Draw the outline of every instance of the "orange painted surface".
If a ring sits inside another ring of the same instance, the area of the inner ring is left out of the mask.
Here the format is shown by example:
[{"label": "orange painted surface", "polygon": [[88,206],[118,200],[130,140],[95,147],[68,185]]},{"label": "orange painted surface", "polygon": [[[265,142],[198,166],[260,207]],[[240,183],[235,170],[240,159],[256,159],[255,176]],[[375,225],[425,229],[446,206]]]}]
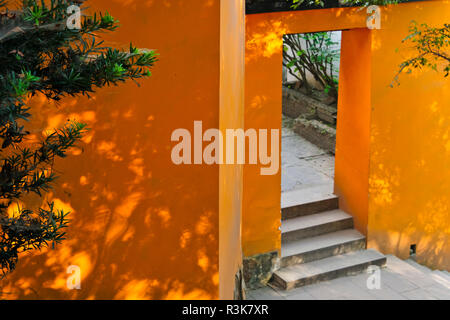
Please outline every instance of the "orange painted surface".
[{"label": "orange painted surface", "polygon": [[[248,15],[246,29],[246,95],[245,128],[281,129],[282,34],[345,29],[356,29],[344,32],[340,87],[341,93],[338,110],[338,122],[335,191],[341,197],[339,205],[355,217],[356,227],[368,236],[368,246],[404,258],[408,257],[410,244],[417,244],[417,257],[420,262],[443,269],[450,269],[450,170],[450,138],[449,123],[450,84],[441,74],[429,71],[401,76],[401,87],[389,88],[401,61],[410,56],[412,51],[400,43],[407,34],[411,19],[440,27],[450,19],[450,4],[446,1],[425,1],[382,8],[381,30],[363,30],[366,26],[365,10],[356,12],[351,9],[335,9]],[[244,170],[243,235],[243,255],[248,256],[280,250],[280,212],[281,176],[260,176],[258,167],[247,165]]]},{"label": "orange painted surface", "polygon": [[[36,137],[72,118],[87,122],[91,130],[84,140],[83,151],[73,150],[73,156],[56,163],[62,178],[49,196],[59,207],[71,210],[73,221],[64,244],[54,249],[23,256],[17,270],[1,283],[2,298],[43,299],[204,299],[231,298],[235,274],[240,264],[239,231],[240,207],[242,199],[242,247],[245,256],[279,250],[281,175],[260,176],[260,166],[174,166],[171,161],[171,132],[178,128],[192,129],[194,120],[202,120],[204,129],[213,128],[242,127],[242,114],[245,129],[281,129],[282,34],[318,31],[363,28],[366,22],[364,10],[336,9],[253,15],[247,16],[245,72],[245,110],[242,109],[242,38],[230,34],[242,31],[242,2],[222,3],[218,0],[162,1],[114,1],[96,0],[90,6],[106,9],[121,21],[122,28],[106,38],[116,46],[127,46],[130,39],[140,48],[156,48],[161,55],[150,79],[144,80],[140,89],[132,83],[99,91],[91,99],[65,100],[57,107],[38,97],[34,101],[32,130]],[[395,53],[412,19],[438,25],[450,20],[450,5],[447,1],[432,1],[391,7],[383,11],[382,30],[374,31],[370,42],[365,31],[350,31],[344,35],[344,60],[360,59],[371,64],[370,93],[361,84],[361,100],[370,99],[371,113],[359,108],[361,102],[350,95],[339,106],[340,120],[349,121],[347,110],[358,110],[357,135],[350,130],[338,133],[338,154],[357,146],[361,153],[353,150],[357,170],[352,171],[348,161],[337,159],[336,190],[342,193],[341,205],[346,205],[356,217],[358,229],[367,231],[369,246],[406,258],[410,244],[417,244],[419,261],[449,269],[450,149],[449,145],[450,93],[449,82],[432,71],[401,78],[402,85],[394,89],[387,88],[405,52]],[[81,290],[66,290],[67,268],[71,265],[80,265],[82,274]],[[350,88],[356,76],[344,73],[341,83],[343,89]],[[372,54],[360,49],[360,40],[364,46],[371,44]],[[40,205],[40,199],[30,198],[26,205]],[[362,54],[353,58],[351,47]],[[358,63],[358,71],[370,72]],[[347,181],[349,174],[360,180]],[[369,139],[366,123],[371,122]],[[367,185],[361,178],[368,176]]]},{"label": "orange painted surface", "polygon": [[402,258],[408,258],[411,244],[417,244],[417,260],[434,268],[450,270],[450,100],[450,80],[444,78],[442,73],[428,70],[400,77],[401,86],[392,89],[388,87],[398,64],[405,58],[411,55],[410,45],[401,45],[401,41],[408,33],[409,21],[414,20],[434,26],[440,26],[450,21],[450,3],[446,1],[428,1],[408,4],[383,10],[382,30],[374,31],[373,37],[372,72],[372,100],[370,160],[370,189],[368,234],[369,246],[377,248],[386,253],[393,253]]},{"label": "orange painted surface", "polygon": [[[283,35],[289,33],[301,33],[317,31],[336,30],[351,28],[361,28],[366,26],[366,16],[363,10],[341,9],[331,9],[247,15],[246,34],[246,63],[245,128],[266,129],[281,129],[282,111],[282,55]],[[260,167],[256,165],[245,165],[244,171],[243,222],[243,247],[244,255],[248,256],[280,250],[281,246],[281,235],[279,229],[281,222],[281,170],[277,175],[269,176],[260,176]]]},{"label": "orange painted surface", "polygon": [[[238,129],[244,127],[244,82],[245,62],[244,58],[245,50],[245,0],[226,1],[221,1],[221,60],[220,69],[222,70],[220,80],[220,129],[225,138],[227,129]],[[243,182],[243,165],[221,165],[219,176],[220,189],[219,204],[219,264],[220,284],[219,291],[221,299],[234,299],[235,276],[242,263],[241,236],[242,190]]]},{"label": "orange painted surface", "polygon": [[[131,40],[137,47],[156,49],[161,56],[150,79],[141,81],[141,88],[131,83],[112,88],[99,90],[91,99],[65,100],[57,107],[37,97],[33,105],[33,131],[38,137],[44,129],[58,127],[70,117],[85,121],[91,129],[82,146],[85,150],[57,163],[56,168],[62,175],[50,197],[61,207],[72,210],[72,222],[65,242],[55,250],[46,250],[23,256],[16,271],[0,283],[4,299],[215,299],[219,297],[219,281],[227,281],[229,275],[219,280],[219,180],[219,166],[175,166],[171,160],[171,132],[179,127],[193,130],[193,120],[202,120],[204,129],[220,127],[221,108],[233,107],[237,110],[242,109],[242,85],[225,83],[220,99],[221,62],[220,57],[220,0],[163,1],[113,0],[96,0],[89,4],[94,9],[106,10],[121,21],[121,27],[113,34],[107,34],[106,39],[115,46],[127,48]],[[223,18],[222,24],[243,35],[240,8],[233,7]],[[81,290],[66,289],[67,269],[70,265],[80,265],[82,279]],[[221,67],[239,63],[241,54],[237,54],[234,60],[226,62]],[[220,202],[221,211],[234,201],[226,199]],[[223,296],[228,297],[234,282],[234,275]],[[231,48],[222,50],[222,55],[239,48],[239,41]],[[223,213],[223,217],[241,215],[238,211]],[[227,93],[237,95],[229,101],[222,97]],[[236,269],[236,262],[232,260],[230,269]],[[28,204],[40,204],[38,198]],[[226,77],[235,70],[230,70],[222,77]],[[230,237],[229,241],[240,242]],[[227,260],[222,264],[227,269]]]},{"label": "orange painted surface", "polygon": [[371,88],[371,31],[366,28],[343,31],[342,36],[341,61],[339,86],[338,112],[335,163],[335,193],[339,196],[341,209],[352,214],[354,218],[355,228],[367,236],[368,214],[368,201],[369,151],[371,102],[370,98]]}]

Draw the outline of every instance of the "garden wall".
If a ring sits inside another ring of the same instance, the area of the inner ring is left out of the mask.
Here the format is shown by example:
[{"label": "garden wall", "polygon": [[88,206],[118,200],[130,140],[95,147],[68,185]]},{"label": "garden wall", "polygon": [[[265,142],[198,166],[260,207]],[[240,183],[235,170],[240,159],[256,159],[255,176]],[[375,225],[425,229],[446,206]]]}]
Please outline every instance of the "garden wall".
[{"label": "garden wall", "polygon": [[336,139],[336,132],[335,127],[336,123],[337,111],[335,107],[328,105],[302,93],[298,90],[290,88],[296,84],[283,84],[282,113],[291,118],[295,119],[293,128],[296,133],[317,146],[330,153],[335,153]]},{"label": "garden wall", "polygon": [[[21,257],[17,270],[0,283],[3,299],[215,299],[219,298],[232,299],[241,258],[240,243],[240,224],[242,168],[221,170],[219,166],[197,165],[176,166],[171,159],[171,136],[174,129],[185,128],[192,131],[194,120],[202,120],[204,129],[243,125],[244,0],[214,0],[120,1],[96,0],[88,2],[92,10],[107,11],[120,20],[121,27],[115,33],[106,35],[107,43],[127,49],[131,40],[137,47],[156,49],[160,55],[150,79],[141,82],[141,87],[131,83],[99,91],[90,98],[64,99],[59,106],[51,105],[41,97],[34,99],[32,131],[38,138],[44,130],[63,125],[68,118],[74,118],[87,123],[90,130],[80,150],[74,150],[72,157],[56,162],[56,170],[62,174],[48,198],[55,200],[58,207],[71,211],[71,224],[64,243],[53,250],[45,250]],[[81,290],[69,290],[66,285],[67,269],[71,264],[81,267]],[[41,205],[41,198],[32,198],[26,205]]]}]

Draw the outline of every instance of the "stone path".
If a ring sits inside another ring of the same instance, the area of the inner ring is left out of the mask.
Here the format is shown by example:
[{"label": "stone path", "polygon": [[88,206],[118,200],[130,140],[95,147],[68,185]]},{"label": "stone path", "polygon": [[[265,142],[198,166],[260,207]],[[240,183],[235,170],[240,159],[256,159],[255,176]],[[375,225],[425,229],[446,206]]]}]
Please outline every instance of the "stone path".
[{"label": "stone path", "polygon": [[334,183],[334,156],[319,148],[295,133],[292,129],[293,119],[283,116],[282,141],[281,160],[282,158],[282,192],[290,191],[300,189],[321,186],[332,188]]},{"label": "stone path", "polygon": [[284,291],[267,287],[260,289],[247,292],[247,300],[450,300],[450,277],[448,273],[433,271],[422,266],[418,265],[411,261],[403,261],[394,256],[387,256],[387,266],[380,271],[380,289],[369,289],[367,285],[367,281],[371,275],[366,273],[332,280],[294,289],[290,291]]},{"label": "stone path", "polygon": [[[371,275],[366,273],[336,279],[294,289],[289,291],[285,291],[268,286],[260,289],[247,292],[248,300],[379,300],[399,300],[438,299],[450,300],[450,274],[431,270],[419,265],[412,261],[403,261],[393,256],[387,256],[387,266],[379,271],[381,288],[370,290],[366,284]],[[282,191],[285,195],[293,193],[288,191],[293,191],[306,197],[311,197],[308,191],[332,193],[334,176],[334,157],[296,134],[292,129],[293,120],[283,116],[282,143]]]}]

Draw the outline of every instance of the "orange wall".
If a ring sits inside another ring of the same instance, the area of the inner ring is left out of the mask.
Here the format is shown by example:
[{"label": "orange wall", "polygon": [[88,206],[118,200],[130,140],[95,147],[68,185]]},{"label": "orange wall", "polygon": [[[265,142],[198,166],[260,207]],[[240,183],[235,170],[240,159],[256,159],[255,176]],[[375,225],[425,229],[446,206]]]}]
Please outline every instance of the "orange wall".
[{"label": "orange wall", "polygon": [[[440,72],[428,71],[401,76],[401,87],[389,88],[400,62],[412,54],[400,41],[408,34],[410,20],[441,26],[450,20],[450,2],[435,0],[383,7],[381,30],[366,31],[366,10],[335,9],[248,15],[246,29],[246,93],[245,128],[281,129],[282,34],[331,30],[352,29],[343,33],[340,89],[337,141],[335,191],[340,197],[340,206],[355,217],[356,227],[368,236],[368,246],[406,259],[409,255],[409,245],[417,244],[417,257],[420,262],[443,269],[450,269],[449,213],[450,203],[450,140],[449,121],[450,85]],[[247,165],[244,169],[243,240],[244,256],[250,256],[280,249],[280,212],[281,176],[260,176],[258,167]]]},{"label": "orange wall", "polygon": [[[346,8],[330,9],[262,14],[246,15],[246,63],[245,128],[266,129],[281,129],[282,105],[282,57],[283,35],[290,33],[301,33],[317,31],[336,30],[351,28],[360,28],[366,26],[366,16],[364,11]],[[260,167],[255,165],[245,165],[244,171],[243,222],[243,249],[245,257],[279,250],[281,246],[281,237],[279,229],[281,222],[281,172],[272,176],[260,176]]]},{"label": "orange wall", "polygon": [[410,45],[401,45],[401,41],[408,33],[409,21],[414,20],[436,26],[440,26],[450,21],[450,3],[446,1],[428,1],[389,8],[383,11],[382,29],[373,32],[372,79],[372,112],[371,121],[369,222],[368,226],[369,246],[377,248],[387,253],[393,253],[402,258],[408,258],[410,244],[417,244],[417,258],[419,262],[441,269],[450,269],[450,101],[450,80],[444,78],[442,73],[428,70],[410,75],[401,75],[400,80],[401,85],[392,89],[388,87],[400,62],[411,54]]},{"label": "orange wall", "polygon": [[[236,269],[239,258],[235,243],[239,243],[236,221],[241,212],[233,199],[220,200],[219,186],[229,188],[219,174],[219,166],[174,166],[171,160],[171,132],[178,128],[193,129],[193,120],[202,120],[204,130],[233,122],[239,123],[242,106],[242,84],[230,82],[235,70],[220,69],[233,65],[240,68],[239,59],[243,62],[239,39],[228,49],[220,46],[221,26],[231,32],[242,32],[243,13],[241,0],[227,1],[222,17],[220,0],[159,1],[115,0],[88,1],[93,9],[107,10],[122,23],[116,33],[105,36],[112,45],[127,47],[131,41],[140,48],[156,48],[160,56],[150,79],[142,81],[140,89],[133,83],[101,90],[90,99],[66,100],[57,107],[38,97],[34,101],[32,130],[38,137],[44,129],[57,127],[71,117],[87,122],[91,129],[82,146],[85,150],[57,163],[56,168],[62,175],[50,196],[59,206],[71,210],[72,223],[65,242],[55,250],[46,250],[21,257],[17,270],[1,283],[2,298],[43,299],[215,299],[219,297],[219,282],[228,282],[221,296],[228,297],[234,288],[230,273]],[[227,228],[235,235],[223,239],[230,242],[230,251],[234,252],[233,261],[221,263],[220,269],[225,268],[224,278],[219,277],[219,210]],[[73,264],[80,266],[82,277],[81,290],[70,291],[66,287],[66,268]],[[237,113],[233,119],[220,119],[227,107],[234,108]],[[221,60],[221,56],[236,48],[234,59]],[[239,184],[239,175],[230,177],[233,184]],[[234,212],[222,212],[231,202]],[[228,34],[224,44],[233,42]],[[34,199],[33,204],[40,204],[39,199]]]}]

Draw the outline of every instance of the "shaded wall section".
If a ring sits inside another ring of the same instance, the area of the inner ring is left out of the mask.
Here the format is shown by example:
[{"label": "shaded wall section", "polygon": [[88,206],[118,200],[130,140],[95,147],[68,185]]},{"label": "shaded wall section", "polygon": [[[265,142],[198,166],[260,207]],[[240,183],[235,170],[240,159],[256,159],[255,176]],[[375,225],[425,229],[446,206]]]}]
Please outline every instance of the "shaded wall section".
[{"label": "shaded wall section", "polygon": [[391,89],[389,86],[401,61],[415,54],[408,45],[402,45],[401,41],[408,33],[408,26],[412,20],[432,26],[440,26],[450,21],[450,3],[446,1],[428,1],[384,8],[382,14],[382,29],[373,31],[372,50],[372,101],[370,161],[368,245],[377,248],[386,253],[392,253],[402,258],[408,258],[411,244],[417,244],[417,260],[433,268],[450,269],[450,100],[450,83],[443,73],[427,70],[400,77],[400,86]]},{"label": "shaded wall section", "polygon": [[[193,132],[193,120],[202,120],[204,129],[219,128],[220,40],[220,0],[182,0],[160,1],[116,0],[97,0],[88,2],[92,10],[108,11],[122,23],[116,33],[106,35],[109,44],[128,48],[130,40],[140,48],[156,48],[160,56],[151,78],[142,82],[140,89],[133,83],[98,91],[91,99],[64,100],[58,107],[38,97],[34,101],[32,131],[38,138],[44,130],[62,125],[69,117],[85,121],[91,129],[82,146],[83,152],[75,150],[73,156],[57,162],[56,168],[62,175],[50,196],[60,207],[71,210],[71,225],[65,242],[55,250],[46,250],[22,256],[17,270],[1,283],[2,298],[43,299],[212,299],[219,298],[219,166],[175,166],[171,160],[171,132],[178,128],[185,128]],[[80,265],[82,279],[81,290],[66,289],[67,269],[69,265]],[[39,199],[34,199],[29,205],[40,205]]]},{"label": "shaded wall section", "polygon": [[343,31],[339,85],[338,112],[335,163],[335,192],[339,197],[339,205],[341,209],[352,214],[354,218],[355,228],[367,236],[368,212],[368,192],[370,129],[371,58],[371,30],[366,29],[355,29]]}]

